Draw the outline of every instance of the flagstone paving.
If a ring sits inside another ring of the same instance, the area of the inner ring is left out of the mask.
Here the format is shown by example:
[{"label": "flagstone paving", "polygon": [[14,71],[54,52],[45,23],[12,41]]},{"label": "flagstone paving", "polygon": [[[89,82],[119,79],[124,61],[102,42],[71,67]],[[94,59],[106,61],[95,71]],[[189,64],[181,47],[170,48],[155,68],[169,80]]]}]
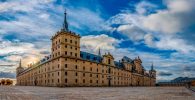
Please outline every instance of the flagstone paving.
[{"label": "flagstone paving", "polygon": [[190,90],[189,90],[184,87],[67,87],[63,88],[53,87],[43,87],[23,86],[0,86],[0,100],[195,100],[195,93]]}]

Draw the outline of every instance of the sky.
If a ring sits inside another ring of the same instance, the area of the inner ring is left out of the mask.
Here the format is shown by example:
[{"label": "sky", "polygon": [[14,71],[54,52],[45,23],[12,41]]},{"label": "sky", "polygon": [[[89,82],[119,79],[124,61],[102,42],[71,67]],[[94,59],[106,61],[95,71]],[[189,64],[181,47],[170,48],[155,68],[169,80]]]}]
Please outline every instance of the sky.
[{"label": "sky", "polygon": [[102,54],[109,51],[114,57],[116,61],[121,59],[123,56],[127,56],[133,59],[138,56],[142,59],[142,63],[146,70],[150,70],[152,62],[157,73],[157,81],[166,81],[171,80],[177,77],[195,77],[195,11],[194,0],[27,0],[0,0],[0,78],[6,77],[11,78],[15,78],[15,70],[18,65],[20,59],[22,59],[22,65],[26,66],[31,63],[34,63],[39,60],[50,54],[51,50],[51,42],[50,38],[58,31],[62,28],[65,8],[67,12],[67,18],[70,30],[73,31],[82,36],[81,41],[81,50],[96,54],[100,47]]}]

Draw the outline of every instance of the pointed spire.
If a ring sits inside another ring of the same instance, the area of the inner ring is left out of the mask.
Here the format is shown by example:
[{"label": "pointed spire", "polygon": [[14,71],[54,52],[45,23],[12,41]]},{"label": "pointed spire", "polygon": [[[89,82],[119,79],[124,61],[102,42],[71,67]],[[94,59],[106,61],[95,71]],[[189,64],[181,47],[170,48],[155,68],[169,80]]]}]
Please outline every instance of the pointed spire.
[{"label": "pointed spire", "polygon": [[154,69],[153,66],[153,62],[151,66],[151,71],[155,70]]},{"label": "pointed spire", "polygon": [[101,51],[99,47],[99,50],[98,55],[101,56]]},{"label": "pointed spire", "polygon": [[64,20],[63,27],[63,31],[68,32],[69,31],[68,26],[67,17],[66,16],[67,14],[65,9],[64,16]]},{"label": "pointed spire", "polygon": [[21,63],[21,59],[20,58],[19,67],[22,67]]}]

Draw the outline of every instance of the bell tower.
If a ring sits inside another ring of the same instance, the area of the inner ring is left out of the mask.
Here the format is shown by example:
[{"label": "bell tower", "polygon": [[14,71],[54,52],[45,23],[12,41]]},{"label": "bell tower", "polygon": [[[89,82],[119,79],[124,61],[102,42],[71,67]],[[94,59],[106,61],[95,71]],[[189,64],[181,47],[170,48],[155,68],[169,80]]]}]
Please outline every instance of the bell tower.
[{"label": "bell tower", "polygon": [[62,29],[59,31],[53,36],[52,35],[51,41],[52,39],[52,58],[54,58],[62,56],[67,57],[80,58],[80,37],[79,35],[75,33],[70,31],[68,26],[67,17],[67,13],[65,9],[64,16],[64,20]]}]

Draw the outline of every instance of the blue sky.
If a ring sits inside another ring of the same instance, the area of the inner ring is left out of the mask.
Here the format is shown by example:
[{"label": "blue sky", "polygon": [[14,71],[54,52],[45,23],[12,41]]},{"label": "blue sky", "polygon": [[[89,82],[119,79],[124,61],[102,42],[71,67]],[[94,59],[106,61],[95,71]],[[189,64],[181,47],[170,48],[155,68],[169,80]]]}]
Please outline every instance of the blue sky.
[{"label": "blue sky", "polygon": [[[142,59],[144,67],[149,70],[152,63],[154,63],[154,67],[157,71],[157,81],[163,81],[170,80],[174,78],[182,76],[193,77],[195,76],[195,39],[195,9],[193,0],[33,0],[29,1],[23,0],[0,0],[0,61],[1,65],[0,72],[1,77],[13,77],[13,73],[15,73],[15,69],[18,65],[19,59],[23,59],[23,66],[26,66],[31,63],[37,61],[45,56],[50,54],[50,46],[51,42],[50,39],[53,34],[62,28],[63,20],[64,16],[63,15],[65,9],[67,9],[69,26],[71,31],[73,31],[81,35],[81,49],[93,53],[97,53],[98,48],[101,48],[103,53],[110,51],[114,56],[115,60],[119,60],[125,55],[133,59],[138,56]],[[15,66],[6,66],[11,64]],[[6,72],[8,75],[4,76]]]}]

